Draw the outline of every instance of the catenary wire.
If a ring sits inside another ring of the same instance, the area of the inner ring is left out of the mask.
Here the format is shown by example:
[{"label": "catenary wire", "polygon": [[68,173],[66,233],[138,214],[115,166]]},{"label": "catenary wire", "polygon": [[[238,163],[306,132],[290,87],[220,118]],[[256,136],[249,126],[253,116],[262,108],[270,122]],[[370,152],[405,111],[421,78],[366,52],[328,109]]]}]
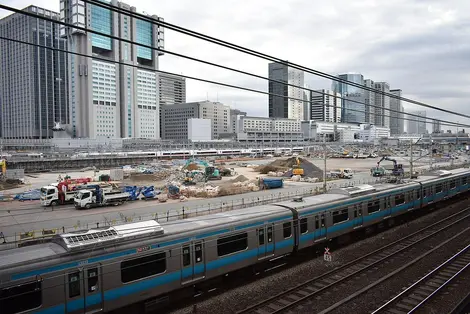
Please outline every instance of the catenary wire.
[{"label": "catenary wire", "polygon": [[[463,114],[444,109],[407,98],[406,98],[382,91],[353,82],[345,80],[335,76],[290,62],[285,60],[244,47],[207,35],[197,32],[160,20],[156,20],[145,15],[122,8],[114,6],[110,4],[93,0],[81,0],[85,3],[87,3],[108,9],[114,12],[118,12],[131,17],[135,17],[169,29],[219,45],[234,50],[270,61],[280,63],[299,70],[302,70],[308,73],[335,81],[352,86],[353,86],[379,94],[428,108],[468,118],[470,118],[470,115]],[[304,88],[299,86],[299,88],[305,89]]]},{"label": "catenary wire", "polygon": [[[251,73],[217,64],[188,56],[153,47],[149,45],[142,44],[126,39],[104,33],[94,30],[79,26],[77,26],[50,18],[42,16],[29,12],[20,10],[0,4],[0,9],[9,10],[21,14],[40,19],[68,27],[71,27],[80,30],[131,44],[150,49],[174,55],[183,58],[232,71],[285,85],[290,86],[320,94],[334,97],[352,103],[356,103],[380,109],[386,111],[404,114],[401,111],[360,102],[339,96],[330,94],[284,82],[271,79]],[[407,116],[415,116],[420,118],[420,120],[416,122],[422,122],[422,119],[442,122],[449,123],[453,126],[463,126],[468,127],[468,125],[457,123],[450,121],[419,116],[420,115],[408,113]],[[348,108],[347,111],[366,113],[366,111],[360,111]],[[449,113],[465,117],[466,115],[449,111]],[[303,99],[298,99],[291,97],[287,98],[306,102],[310,102]],[[371,88],[371,91],[381,94],[381,92]],[[130,16],[134,12],[130,12],[126,13],[122,13]],[[147,17],[145,18],[150,20],[154,23],[156,21]],[[113,62],[113,61],[106,59],[105,62]],[[173,74],[183,77],[183,75],[177,74]],[[277,97],[281,97],[281,95],[273,95]],[[381,114],[384,117],[392,117]],[[163,73],[170,73],[168,72],[160,71]],[[409,121],[415,121],[417,120],[412,120],[406,119]],[[124,65],[131,66],[128,64],[124,63]],[[146,67],[142,69],[149,70]],[[396,95],[390,94],[396,98]],[[101,6],[102,2],[98,5]],[[118,10],[115,7],[114,10]],[[209,82],[215,84],[217,83]]]},{"label": "catenary wire", "polygon": [[[250,88],[205,79],[176,73],[159,70],[151,69],[141,66],[114,60],[110,60],[106,58],[68,51],[63,49],[51,47],[10,38],[0,36],[0,39],[46,49],[84,57],[102,61],[104,62],[111,63],[132,67],[150,72],[167,74],[170,75],[176,75],[184,78],[217,85],[242,90],[267,95],[301,101],[305,102],[305,100],[298,98],[282,95],[275,94]],[[448,126],[459,126],[470,127],[470,125],[438,119],[434,119],[432,120],[443,122],[441,125]],[[422,120],[413,119],[404,117],[398,119],[417,122],[422,122]],[[352,112],[367,113],[365,110],[351,109],[347,109]],[[340,109],[340,106],[332,105],[328,106],[336,109]],[[390,115],[384,115],[384,117],[393,117]],[[357,102],[366,106],[366,103]]]}]

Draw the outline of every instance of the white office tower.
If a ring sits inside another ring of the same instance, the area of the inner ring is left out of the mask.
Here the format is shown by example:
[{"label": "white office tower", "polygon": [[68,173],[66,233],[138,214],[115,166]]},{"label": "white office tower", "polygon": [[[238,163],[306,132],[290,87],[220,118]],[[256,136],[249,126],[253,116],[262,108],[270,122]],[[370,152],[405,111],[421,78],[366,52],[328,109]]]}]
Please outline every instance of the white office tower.
[{"label": "white office tower", "polygon": [[159,123],[159,103],[157,70],[160,53],[151,48],[163,48],[163,29],[152,22],[163,20],[155,15],[147,15],[148,19],[141,19],[129,16],[122,12],[113,11],[107,6],[136,12],[136,8],[115,0],[97,5],[90,4],[77,0],[60,0],[61,20],[68,23],[145,45],[149,47],[144,47],[74,28],[62,26],[60,35],[67,38],[69,51],[94,57],[92,58],[70,54],[68,60],[69,70],[70,120],[73,137],[90,138],[104,137],[111,138],[127,137],[150,138],[160,138]]},{"label": "white office tower", "polygon": [[330,122],[341,122],[341,106],[342,108],[341,94],[334,92],[331,90],[322,89],[312,91],[309,105],[309,109],[305,120],[312,120]]}]

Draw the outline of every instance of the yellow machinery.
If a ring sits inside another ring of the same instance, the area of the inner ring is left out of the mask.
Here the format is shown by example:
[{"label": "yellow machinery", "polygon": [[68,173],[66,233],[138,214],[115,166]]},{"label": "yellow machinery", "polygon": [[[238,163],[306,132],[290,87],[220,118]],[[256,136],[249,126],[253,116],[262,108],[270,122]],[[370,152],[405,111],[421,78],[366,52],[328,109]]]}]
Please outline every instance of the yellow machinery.
[{"label": "yellow machinery", "polygon": [[298,175],[302,176],[304,175],[304,171],[301,167],[300,164],[300,160],[297,156],[296,159],[296,165],[294,165],[292,172],[293,175]]},{"label": "yellow machinery", "polygon": [[0,161],[1,173],[3,177],[6,175],[6,160],[2,159],[0,159]]}]

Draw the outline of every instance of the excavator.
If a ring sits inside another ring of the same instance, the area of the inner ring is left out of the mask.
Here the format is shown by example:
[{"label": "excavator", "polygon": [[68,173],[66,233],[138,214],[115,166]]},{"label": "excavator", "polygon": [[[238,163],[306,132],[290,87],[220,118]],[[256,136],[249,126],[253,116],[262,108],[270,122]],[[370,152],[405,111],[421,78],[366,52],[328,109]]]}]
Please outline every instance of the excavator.
[{"label": "excavator", "polygon": [[301,166],[301,163],[299,157],[296,157],[296,165],[294,165],[292,171],[292,175],[298,175],[303,176],[304,174],[304,170]]},{"label": "excavator", "polygon": [[377,163],[376,167],[371,169],[372,176],[376,177],[380,177],[385,175],[385,168],[381,167],[380,168],[380,163],[384,160],[393,162],[394,166],[392,170],[392,175],[395,176],[403,176],[404,174],[403,166],[402,164],[398,164],[396,160],[387,156],[383,156]]}]

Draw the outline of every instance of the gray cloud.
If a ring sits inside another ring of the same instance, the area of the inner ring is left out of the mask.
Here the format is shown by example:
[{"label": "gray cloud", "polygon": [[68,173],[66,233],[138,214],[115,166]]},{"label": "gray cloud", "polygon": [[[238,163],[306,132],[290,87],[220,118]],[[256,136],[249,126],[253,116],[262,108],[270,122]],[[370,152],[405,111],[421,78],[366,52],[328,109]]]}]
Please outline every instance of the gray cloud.
[{"label": "gray cloud", "polygon": [[[328,2],[313,0],[266,1],[234,0],[217,1],[211,0],[160,0],[157,5],[152,0],[140,0],[133,3],[140,12],[144,11],[162,16],[166,21],[263,52],[332,74],[354,71],[374,80],[390,82],[392,88],[401,88],[405,96],[443,108],[470,114],[470,107],[467,102],[470,97],[468,88],[470,81],[470,45],[468,41],[470,30],[470,1],[464,0],[439,1],[435,0],[356,1],[340,0]],[[166,49],[267,76],[267,61],[222,48],[167,30],[165,36]],[[188,100],[199,100],[208,97],[215,100],[218,95],[219,100],[247,111],[252,115],[267,115],[267,96],[260,95],[188,80]],[[160,61],[161,68],[166,71],[185,74],[267,91],[268,82],[174,57],[165,54]],[[306,74],[306,82],[313,89],[330,88],[331,81]],[[34,4],[58,11],[59,0],[35,0]],[[428,116],[458,121],[464,119],[428,110]],[[31,0],[7,0],[6,4],[21,8],[29,5]],[[407,110],[415,110],[417,106],[409,105]]]}]

